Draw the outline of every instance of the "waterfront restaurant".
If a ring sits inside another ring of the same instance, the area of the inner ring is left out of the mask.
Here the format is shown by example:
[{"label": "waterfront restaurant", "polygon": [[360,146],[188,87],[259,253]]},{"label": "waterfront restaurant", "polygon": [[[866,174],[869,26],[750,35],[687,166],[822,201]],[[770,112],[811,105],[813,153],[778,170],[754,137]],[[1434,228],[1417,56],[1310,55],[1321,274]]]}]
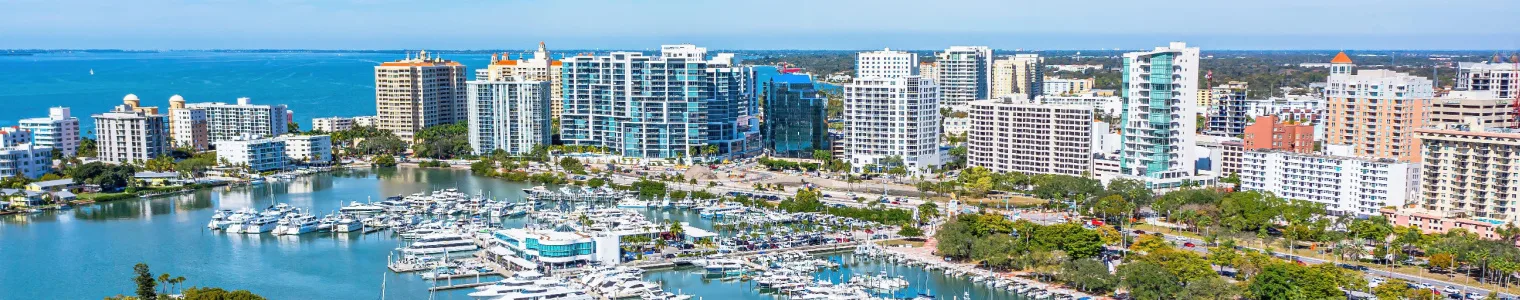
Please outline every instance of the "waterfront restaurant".
[{"label": "waterfront restaurant", "polygon": [[617,236],[609,235],[594,236],[576,232],[567,226],[561,226],[552,230],[518,228],[498,230],[491,233],[495,240],[492,246],[499,246],[505,249],[505,254],[525,260],[525,262],[519,262],[509,258],[502,258],[520,268],[541,267],[548,271],[558,269],[579,267],[592,264],[609,265],[617,265],[620,252]]}]

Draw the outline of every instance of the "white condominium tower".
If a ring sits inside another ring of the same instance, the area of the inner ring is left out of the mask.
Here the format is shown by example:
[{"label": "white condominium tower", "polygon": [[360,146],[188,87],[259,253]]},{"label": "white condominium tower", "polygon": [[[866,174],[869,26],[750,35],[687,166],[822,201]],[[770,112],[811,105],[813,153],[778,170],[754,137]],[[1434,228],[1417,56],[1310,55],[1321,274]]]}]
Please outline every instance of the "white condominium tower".
[{"label": "white condominium tower", "polygon": [[[170,147],[167,141],[169,133],[165,116],[138,109],[130,103],[117,106],[110,112],[93,115],[97,144],[98,158],[104,161],[123,163],[146,161],[167,153]],[[136,96],[130,96],[131,101],[136,101]]]},{"label": "white condominium tower", "polygon": [[1196,157],[1191,148],[1196,144],[1195,117],[1198,112],[1196,100],[1198,76],[1199,49],[1180,42],[1173,42],[1167,47],[1158,47],[1152,51],[1124,53],[1123,60],[1122,147],[1120,153],[1120,172],[1123,176],[1146,181],[1152,188],[1161,189],[1180,187],[1193,176]]},{"label": "white condominium tower", "polygon": [[207,113],[205,109],[187,107],[184,98],[179,95],[175,95],[170,98],[169,116],[169,125],[172,138],[171,142],[173,147],[184,147],[196,151],[208,150],[210,145]]},{"label": "white condominium tower", "polygon": [[[1515,62],[1503,62],[1496,56],[1492,62],[1459,62],[1455,90],[1494,91],[1500,99],[1515,99],[1520,91],[1520,70]],[[1512,57],[1512,61],[1520,58]]]},{"label": "white condominium tower", "polygon": [[967,158],[969,166],[980,166],[995,172],[1019,172],[1027,174],[1059,174],[1079,176],[1093,172],[1093,105],[1057,105],[1028,102],[1023,94],[1013,94],[999,99],[974,101],[970,103],[969,117],[971,122],[968,138]]},{"label": "white condominium tower", "polygon": [[288,110],[285,105],[260,105],[252,104],[250,98],[242,97],[234,104],[220,102],[196,103],[185,104],[185,108],[205,111],[207,139],[210,143],[239,139],[246,135],[251,135],[256,138],[274,137],[288,132],[288,123],[289,119]]},{"label": "white condominium tower", "polygon": [[1028,96],[1030,101],[1035,97],[1045,94],[1044,88],[1043,59],[1037,54],[1017,54],[1012,56],[1000,58],[993,60],[990,98],[1002,98],[1016,93]]},{"label": "white condominium tower", "polygon": [[411,141],[416,133],[427,127],[450,124],[466,119],[466,83],[465,66],[457,62],[429,56],[426,51],[422,51],[415,57],[408,56],[406,59],[383,63],[375,67],[375,86],[377,111],[376,128],[384,130],[389,130],[405,141]]},{"label": "white condominium tower", "polygon": [[705,157],[743,155],[758,152],[762,143],[759,138],[758,105],[750,85],[749,68],[740,66],[732,53],[720,53],[708,58],[706,49],[690,45],[663,45],[658,57],[638,52],[615,52],[599,56],[587,54],[563,59],[563,112],[561,116],[561,136],[564,144],[598,146],[625,157],[650,158]]},{"label": "white condominium tower", "polygon": [[904,167],[914,173],[920,173],[941,164],[938,145],[940,134],[939,91],[933,81],[919,76],[907,76],[894,78],[873,77],[857,78],[851,83],[844,85],[845,154],[856,170],[864,170],[866,166],[872,165],[890,168],[896,158],[901,158]]},{"label": "white condominium tower", "polygon": [[992,50],[984,46],[953,46],[942,52],[937,54],[936,67],[938,84],[941,94],[942,105],[954,109],[964,111],[968,102],[983,99],[988,99],[991,92],[992,62]]},{"label": "white condominium tower", "polygon": [[33,137],[32,144],[41,147],[47,147],[58,149],[64,157],[75,157],[80,141],[80,131],[79,118],[71,116],[69,107],[50,107],[48,117],[22,119],[19,123],[21,128],[30,131]]},{"label": "white condominium tower", "polygon": [[876,77],[885,78],[898,78],[915,75],[920,75],[919,70],[920,63],[917,55],[913,53],[900,51],[893,51],[889,49],[878,51],[862,52],[857,55],[856,70],[856,78]]},{"label": "white condominium tower", "polygon": [[511,53],[492,54],[491,62],[486,69],[484,78],[477,76],[476,80],[505,81],[515,77],[517,80],[549,82],[550,86],[551,112],[552,118],[559,118],[562,112],[562,104],[560,100],[563,96],[562,87],[562,62],[552,58],[544,43],[540,42],[536,51],[534,51],[531,58],[522,56],[515,60],[511,59]]},{"label": "white condominium tower", "polygon": [[474,153],[487,156],[498,149],[510,154],[521,154],[531,152],[534,146],[550,144],[552,139],[550,107],[550,83],[545,81],[526,81],[509,78],[494,81],[478,80],[468,82],[468,138]]}]

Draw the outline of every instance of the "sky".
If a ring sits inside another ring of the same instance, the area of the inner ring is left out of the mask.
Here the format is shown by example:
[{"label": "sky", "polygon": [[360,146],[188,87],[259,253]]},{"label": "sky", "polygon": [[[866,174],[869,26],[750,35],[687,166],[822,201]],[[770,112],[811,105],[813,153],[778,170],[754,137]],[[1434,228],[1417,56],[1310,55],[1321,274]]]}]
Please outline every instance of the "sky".
[{"label": "sky", "polygon": [[750,1],[636,0],[620,1],[446,0],[424,1],[361,0],[262,0],[0,0],[0,48],[9,49],[459,49],[526,49],[543,40],[558,49],[652,49],[661,44],[692,43],[715,49],[941,49],[951,45],[984,45],[999,49],[1057,50],[1064,49],[1142,49],[1182,40],[1207,49],[1501,49],[1520,49],[1520,0],[1175,0],[1153,1],[1090,0],[772,0]]}]

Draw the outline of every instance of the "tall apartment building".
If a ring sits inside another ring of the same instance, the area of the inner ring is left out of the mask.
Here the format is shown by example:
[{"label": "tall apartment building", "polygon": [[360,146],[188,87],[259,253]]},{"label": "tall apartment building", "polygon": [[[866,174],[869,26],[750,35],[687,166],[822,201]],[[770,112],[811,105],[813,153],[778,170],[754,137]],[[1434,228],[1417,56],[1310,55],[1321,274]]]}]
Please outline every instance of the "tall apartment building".
[{"label": "tall apartment building", "polygon": [[1212,89],[1199,89],[1197,98],[1198,100],[1198,106],[1202,109],[1211,109],[1215,102],[1215,100],[1212,93]]},{"label": "tall apartment building", "polygon": [[326,165],[334,162],[331,139],[330,135],[308,135],[286,134],[276,138],[284,142],[286,160],[291,164],[298,162],[308,165]]},{"label": "tall apartment building", "polygon": [[1241,175],[1241,189],[1267,191],[1282,198],[1307,201],[1324,204],[1327,212],[1338,215],[1359,216],[1379,215],[1378,210],[1384,207],[1404,205],[1418,197],[1419,165],[1387,159],[1362,158],[1334,155],[1320,155],[1271,150],[1244,152]]},{"label": "tall apartment building", "polygon": [[22,144],[27,144],[32,142],[33,136],[32,132],[19,126],[18,126],[0,128],[0,147],[9,147]]},{"label": "tall apartment building", "polygon": [[53,170],[53,163],[52,156],[53,148],[42,146],[37,146],[30,143],[24,143],[0,147],[0,178],[4,178],[18,175],[33,179],[41,177]]},{"label": "tall apartment building", "polygon": [[538,145],[550,145],[552,141],[551,84],[546,81],[518,79],[514,77],[506,77],[499,80],[478,80],[468,82],[468,138],[475,154],[488,155],[499,149],[510,154],[522,154],[530,152]]},{"label": "tall apartment building", "polygon": [[1327,144],[1351,146],[1354,156],[1395,159],[1408,162],[1419,162],[1419,139],[1414,135],[1414,130],[1423,126],[1425,105],[1433,99],[1434,93],[1432,82],[1427,78],[1386,70],[1372,70],[1354,71],[1354,64],[1342,51],[1333,59],[1325,92],[1327,99],[1328,115],[1326,119],[1326,132]]},{"label": "tall apartment building", "polygon": [[931,80],[937,82],[939,81],[938,76],[938,68],[936,62],[920,62],[918,69],[918,75]]},{"label": "tall apartment building", "polygon": [[1124,53],[1123,58],[1123,107],[1121,131],[1123,146],[1120,152],[1120,172],[1122,176],[1143,180],[1154,189],[1176,188],[1196,179],[1194,174],[1196,155],[1191,149],[1196,143],[1195,118],[1197,114],[1196,97],[1198,77],[1199,48],[1189,47],[1183,42],[1174,42],[1166,47],[1157,47],[1152,51]]},{"label": "tall apartment building", "polygon": [[872,77],[891,78],[897,78],[922,74],[919,69],[920,65],[918,56],[914,53],[885,49],[880,51],[861,52],[857,55],[856,66],[856,78]]},{"label": "tall apartment building", "polygon": [[284,104],[270,105],[251,104],[251,98],[243,97],[237,99],[236,103],[232,104],[220,102],[197,103],[184,104],[187,109],[203,110],[205,114],[208,141],[215,142],[239,139],[244,135],[251,135],[255,137],[272,137],[288,133],[288,123],[289,117],[287,108]]},{"label": "tall apartment building", "polygon": [[992,60],[992,50],[984,46],[953,46],[936,55],[937,83],[941,93],[940,101],[942,106],[964,111],[968,102],[983,99],[988,99],[991,92]]},{"label": "tall apartment building", "polygon": [[1514,62],[1501,62],[1497,57],[1491,62],[1459,62],[1455,89],[1459,90],[1482,91],[1493,91],[1499,99],[1515,99],[1520,94],[1520,71]]},{"label": "tall apartment building", "polygon": [[[600,146],[626,157],[659,158],[748,155],[759,151],[760,144],[757,100],[750,89],[748,68],[740,66],[732,53],[721,53],[709,58],[706,49],[690,45],[664,45],[658,57],[636,52],[615,52],[603,56],[583,55],[564,59],[564,110],[561,121],[561,137],[564,144]],[[715,154],[706,146],[715,146]]]},{"label": "tall apartment building", "polygon": [[286,143],[284,139],[272,137],[259,138],[250,135],[228,140],[215,142],[216,152],[219,161],[223,161],[236,166],[246,165],[252,172],[261,172],[285,169],[288,165],[288,158],[286,154]]},{"label": "tall apartment building", "polygon": [[1041,95],[1045,95],[1045,77],[1043,71],[1043,59],[1037,54],[1016,54],[995,59],[992,64],[991,85],[990,98],[1001,98],[1015,94],[1026,95],[1031,100]]},{"label": "tall apartment building", "polygon": [[1040,96],[1034,99],[1034,103],[1055,104],[1069,104],[1084,105],[1093,107],[1095,112],[1112,116],[1118,116],[1122,111],[1123,102],[1121,97],[1113,96],[1097,96],[1090,93],[1085,95],[1061,96]]},{"label": "tall apartment building", "polygon": [[1086,94],[1090,93],[1095,82],[1094,78],[1080,79],[1047,78],[1043,80],[1042,95],[1049,96],[1058,96]]},{"label": "tall apartment building", "polygon": [[323,132],[334,132],[348,130],[356,126],[355,118],[343,117],[335,117],[317,118],[313,118],[311,122],[311,130]]},{"label": "tall apartment building", "polygon": [[766,112],[762,128],[766,151],[772,156],[798,158],[812,158],[813,150],[830,150],[827,123],[827,100],[819,95],[810,76],[805,74],[784,74],[770,78],[770,82],[764,84],[769,86],[764,112]]},{"label": "tall apartment building", "polygon": [[536,51],[530,57],[523,57],[513,60],[509,53],[493,54],[491,62],[486,69],[487,76],[483,78],[477,76],[476,80],[501,81],[506,81],[512,78],[525,81],[540,81],[550,83],[551,117],[555,119],[559,119],[563,109],[561,101],[563,96],[562,81],[562,61],[552,59],[544,43],[540,42]]},{"label": "tall apartment building", "polygon": [[1273,149],[1306,154],[1314,152],[1314,125],[1281,122],[1277,116],[1260,116],[1255,118],[1255,122],[1245,128],[1243,136],[1244,148],[1248,150],[1256,150]]},{"label": "tall apartment building", "polygon": [[188,148],[194,151],[203,151],[208,150],[210,145],[209,134],[209,120],[205,109],[187,107],[184,99],[179,95],[175,95],[170,98],[169,116],[169,126],[171,134],[171,146]]},{"label": "tall apartment building", "polygon": [[69,107],[50,107],[48,117],[20,119],[19,126],[31,133],[33,145],[58,149],[64,157],[75,157],[81,138],[78,118],[71,115]]},{"label": "tall apartment building", "polygon": [[1081,105],[1056,105],[1034,104],[1011,97],[1026,98],[1021,94],[1015,94],[1002,99],[971,101],[969,115],[972,123],[968,135],[967,157],[968,165],[983,167],[995,172],[1019,172],[1027,174],[1060,174],[1078,176],[1093,173],[1093,107]]},{"label": "tall apartment building", "polygon": [[1520,122],[1517,122],[1513,103],[1514,99],[1497,98],[1498,92],[1493,90],[1473,91],[1463,91],[1459,90],[1450,92],[1443,96],[1432,100],[1426,109],[1427,121],[1426,126],[1438,126],[1450,124],[1465,124],[1468,118],[1476,118],[1484,127],[1493,128],[1515,128],[1520,127]]},{"label": "tall apartment building", "polygon": [[106,113],[93,115],[98,156],[103,161],[125,163],[149,160],[167,153],[171,147],[168,143],[169,133],[166,116],[153,114],[137,109],[134,103],[129,101]]},{"label": "tall apartment building", "polygon": [[1247,98],[1248,82],[1232,81],[1229,83],[1211,88],[1211,94],[1215,98],[1207,114],[1207,125],[1205,133],[1209,135],[1225,137],[1235,137],[1241,135],[1250,119],[1248,114],[1249,108]]},{"label": "tall apartment building", "polygon": [[1520,183],[1520,178],[1513,176],[1515,170],[1520,167],[1520,132],[1503,128],[1487,128],[1470,126],[1448,126],[1442,129],[1434,128],[1415,129],[1422,146],[1421,208],[1449,218],[1470,217],[1495,219],[1507,223],[1520,222]]},{"label": "tall apartment building", "polygon": [[417,56],[381,64],[375,67],[375,84],[377,113],[375,122],[378,129],[389,130],[405,141],[412,141],[416,133],[427,127],[451,124],[466,119],[466,67],[460,63],[428,55],[426,51],[421,51]]},{"label": "tall apartment building", "polygon": [[869,165],[884,166],[889,158],[901,157],[906,168],[915,173],[923,172],[942,163],[938,144],[940,135],[939,91],[933,81],[919,76],[908,76],[893,78],[873,77],[859,78],[843,87],[844,94],[845,154],[857,171]]}]

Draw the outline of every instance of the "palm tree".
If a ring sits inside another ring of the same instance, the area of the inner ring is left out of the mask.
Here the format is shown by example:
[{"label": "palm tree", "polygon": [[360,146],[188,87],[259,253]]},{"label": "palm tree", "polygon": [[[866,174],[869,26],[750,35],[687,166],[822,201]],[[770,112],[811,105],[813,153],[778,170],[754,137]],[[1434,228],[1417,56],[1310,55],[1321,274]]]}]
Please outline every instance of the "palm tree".
[{"label": "palm tree", "polygon": [[182,276],[178,276],[170,280],[170,283],[175,286],[174,287],[175,293],[179,293],[179,285],[184,282],[186,278]]}]

